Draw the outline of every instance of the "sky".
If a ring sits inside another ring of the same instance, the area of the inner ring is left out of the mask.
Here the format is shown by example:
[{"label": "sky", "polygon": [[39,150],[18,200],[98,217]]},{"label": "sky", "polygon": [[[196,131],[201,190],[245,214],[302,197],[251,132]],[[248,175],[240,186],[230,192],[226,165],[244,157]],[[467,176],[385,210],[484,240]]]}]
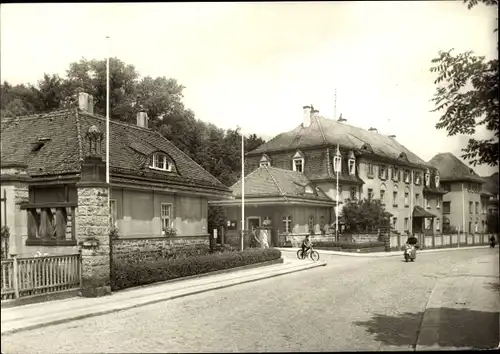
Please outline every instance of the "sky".
[{"label": "sky", "polygon": [[[456,52],[471,50],[488,58],[497,57],[497,9],[480,5],[470,10],[460,1],[409,1],[345,2],[149,3],[41,4],[2,4],[0,9],[1,51],[1,80],[14,84],[36,82],[46,73],[64,75],[70,63],[84,57],[88,59],[116,56],[128,64],[133,64],[142,76],[164,76],[174,78],[184,86],[184,104],[195,112],[197,118],[225,129],[241,126],[246,134],[256,133],[267,140],[302,123],[302,106],[311,104],[324,116],[333,118],[335,110],[335,90],[337,118],[340,112],[349,124],[365,128],[376,127],[381,134],[395,134],[397,140],[426,161],[441,152],[451,152],[459,156],[469,137],[463,136],[447,137],[446,131],[434,129],[440,113],[431,113],[433,106],[430,101],[435,91],[434,74],[430,73],[431,61],[439,51],[454,48]],[[475,169],[480,175],[488,175],[499,170],[478,165]],[[484,129],[476,133],[479,138],[489,137]]]}]

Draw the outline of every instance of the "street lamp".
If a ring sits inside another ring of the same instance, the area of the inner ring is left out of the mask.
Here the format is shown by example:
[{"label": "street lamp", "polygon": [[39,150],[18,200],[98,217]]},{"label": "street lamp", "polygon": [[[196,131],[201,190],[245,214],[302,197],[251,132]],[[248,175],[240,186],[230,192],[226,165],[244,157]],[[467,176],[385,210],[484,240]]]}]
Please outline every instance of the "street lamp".
[{"label": "street lamp", "polygon": [[335,211],[336,209],[335,215],[336,219],[335,238],[336,241],[338,241],[338,225],[339,203],[339,175],[341,171],[341,167],[342,157],[340,153],[339,146],[337,143],[337,149],[336,153],[334,157],[334,171],[336,174],[336,204]]}]

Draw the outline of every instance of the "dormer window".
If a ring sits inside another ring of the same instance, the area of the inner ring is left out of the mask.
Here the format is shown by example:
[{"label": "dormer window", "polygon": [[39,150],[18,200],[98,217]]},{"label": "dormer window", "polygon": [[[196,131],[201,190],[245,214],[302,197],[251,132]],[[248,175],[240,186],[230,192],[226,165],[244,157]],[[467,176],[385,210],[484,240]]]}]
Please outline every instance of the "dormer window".
[{"label": "dormer window", "polygon": [[333,160],[333,164],[334,170],[335,173],[339,173],[341,172],[342,160],[341,156],[335,156]]},{"label": "dormer window", "polygon": [[414,181],[415,185],[420,185],[421,183],[421,173],[416,171],[414,173]]},{"label": "dormer window", "polygon": [[265,154],[264,154],[260,160],[260,167],[264,167],[265,166],[269,167],[271,165],[269,157]]},{"label": "dormer window", "polygon": [[352,151],[349,153],[348,160],[348,165],[349,175],[355,175],[356,171],[355,158],[354,154]]},{"label": "dormer window", "polygon": [[293,157],[293,171],[303,173],[304,169],[304,155],[299,151],[297,151]]},{"label": "dormer window", "polygon": [[409,170],[405,170],[404,173],[404,179],[405,183],[410,183],[410,172]]},{"label": "dormer window", "polygon": [[439,188],[440,178],[439,176],[435,176],[435,182],[436,188]]},{"label": "dormer window", "polygon": [[430,183],[430,174],[429,170],[426,170],[425,177],[424,176],[425,180],[425,186],[429,187]]},{"label": "dormer window", "polygon": [[171,160],[167,157],[167,155],[160,153],[155,153],[151,156],[150,161],[150,165],[148,166],[152,169],[160,170],[169,172],[172,171],[172,164]]}]

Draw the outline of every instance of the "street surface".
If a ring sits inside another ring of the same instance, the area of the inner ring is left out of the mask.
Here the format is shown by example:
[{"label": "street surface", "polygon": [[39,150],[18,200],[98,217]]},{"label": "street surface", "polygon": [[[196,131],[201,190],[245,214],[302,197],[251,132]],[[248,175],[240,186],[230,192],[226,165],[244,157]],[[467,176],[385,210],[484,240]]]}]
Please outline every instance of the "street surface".
[{"label": "street surface", "polygon": [[[177,299],[115,313],[8,335],[1,335],[2,353],[46,353],[215,352],[323,351],[369,351],[414,350],[428,299],[435,286],[452,277],[474,278],[475,285],[483,284],[489,291],[498,293],[498,249],[475,249],[419,254],[415,263],[404,263],[402,257],[362,258],[321,254],[321,259],[329,262],[327,266]],[[473,342],[474,346],[495,347],[498,343],[498,313],[474,310],[465,315],[474,316],[472,327],[462,326],[459,333],[469,333],[461,339],[480,338],[481,342]],[[476,337],[473,331],[478,331],[482,334]],[[469,343],[451,343],[457,346]]]}]

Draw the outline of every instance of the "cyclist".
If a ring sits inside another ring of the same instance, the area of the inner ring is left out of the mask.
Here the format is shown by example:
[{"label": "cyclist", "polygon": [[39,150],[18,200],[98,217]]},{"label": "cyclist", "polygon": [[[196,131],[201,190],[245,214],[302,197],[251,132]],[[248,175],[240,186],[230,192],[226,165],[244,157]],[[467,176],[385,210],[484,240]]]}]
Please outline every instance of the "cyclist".
[{"label": "cyclist", "polygon": [[312,245],[312,244],[309,237],[310,237],[309,233],[304,239],[302,243],[302,253],[304,258],[306,256],[306,252],[310,250]]}]

